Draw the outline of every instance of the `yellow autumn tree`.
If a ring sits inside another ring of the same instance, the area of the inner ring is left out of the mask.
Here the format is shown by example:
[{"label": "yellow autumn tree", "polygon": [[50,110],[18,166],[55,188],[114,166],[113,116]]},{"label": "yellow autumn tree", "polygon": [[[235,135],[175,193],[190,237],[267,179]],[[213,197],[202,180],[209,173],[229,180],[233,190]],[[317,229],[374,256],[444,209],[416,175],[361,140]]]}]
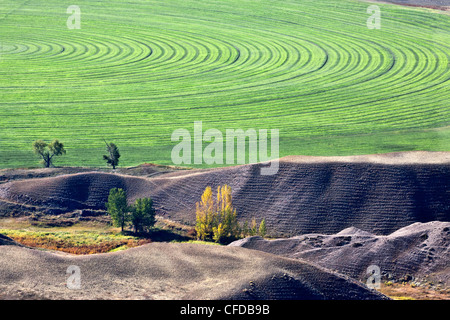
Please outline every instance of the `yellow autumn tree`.
[{"label": "yellow autumn tree", "polygon": [[216,201],[213,200],[212,191],[211,187],[207,187],[203,193],[201,201],[196,204],[196,229],[197,235],[200,240],[213,240],[217,242],[228,242],[237,239],[240,234],[240,227],[238,222],[236,210],[232,207],[232,191],[229,185],[218,186],[217,190]]},{"label": "yellow autumn tree", "polygon": [[211,187],[207,187],[204,192],[201,198],[201,201],[196,203],[196,225],[195,229],[197,233],[197,237],[201,240],[206,240],[212,235],[213,227],[212,223],[214,218],[214,204],[212,196],[212,192]]}]

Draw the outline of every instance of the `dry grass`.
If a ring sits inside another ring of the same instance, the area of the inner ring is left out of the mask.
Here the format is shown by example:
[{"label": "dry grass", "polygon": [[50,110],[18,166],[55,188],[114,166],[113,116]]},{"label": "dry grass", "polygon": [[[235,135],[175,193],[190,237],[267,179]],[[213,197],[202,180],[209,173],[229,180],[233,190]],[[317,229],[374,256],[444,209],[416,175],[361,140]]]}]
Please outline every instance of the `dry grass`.
[{"label": "dry grass", "polygon": [[130,248],[139,246],[151,242],[151,239],[141,239],[130,236],[112,233],[103,233],[80,231],[56,231],[50,232],[18,230],[0,229],[0,233],[6,235],[19,243],[29,247],[60,251],[68,253],[81,255],[88,254],[104,253],[112,251],[119,248]]},{"label": "dry grass", "polygon": [[19,243],[29,247],[60,251],[73,254],[81,255],[111,252],[135,247],[155,241],[164,241],[168,242],[173,241],[191,241],[195,239],[192,233],[193,228],[165,219],[157,217],[157,222],[153,231],[148,234],[136,235],[126,231],[122,234],[119,228],[112,227],[109,223],[95,220],[91,221],[80,221],[69,226],[61,226],[47,225],[43,222],[38,224],[34,221],[24,217],[22,218],[6,218],[0,219],[0,234],[4,234]]},{"label": "dry grass", "polygon": [[386,295],[395,300],[450,300],[450,288],[443,289],[439,289],[429,286],[415,286],[410,283],[393,283],[391,284],[382,284],[380,289],[378,291]]}]

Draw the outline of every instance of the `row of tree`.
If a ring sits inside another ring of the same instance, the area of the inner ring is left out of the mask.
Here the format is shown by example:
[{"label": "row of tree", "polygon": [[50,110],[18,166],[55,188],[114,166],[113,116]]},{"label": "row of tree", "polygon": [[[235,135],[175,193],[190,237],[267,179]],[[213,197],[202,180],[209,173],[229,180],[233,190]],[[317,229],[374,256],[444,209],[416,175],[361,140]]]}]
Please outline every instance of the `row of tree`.
[{"label": "row of tree", "polygon": [[[201,198],[201,201],[196,203],[196,224],[195,229],[198,240],[207,241],[214,241],[218,243],[229,243],[240,238],[257,235],[264,237],[267,233],[265,219],[262,219],[258,226],[256,219],[253,218],[250,225],[246,220],[241,227],[237,219],[237,213],[232,204],[231,187],[227,185],[223,185],[218,187],[216,196],[214,198],[211,187],[206,188]],[[115,227],[120,227],[122,232],[127,226],[131,225],[135,233],[147,232],[151,230],[156,222],[152,199],[150,198],[143,198],[137,199],[133,205],[128,205],[127,196],[126,191],[120,188],[113,188],[110,191],[106,205],[107,211],[110,216]]]},{"label": "row of tree", "polygon": [[[34,153],[38,155],[42,159],[41,162],[44,167],[48,168],[53,166],[53,160],[55,156],[60,156],[66,154],[66,150],[64,148],[64,144],[59,141],[55,139],[50,144],[42,140],[38,140],[34,141],[32,145]],[[113,143],[107,143],[105,140],[107,155],[103,155],[103,159],[107,162],[107,164],[112,166],[113,169],[115,169],[119,162],[120,154],[118,147]]]},{"label": "row of tree", "polygon": [[237,220],[236,209],[233,208],[232,202],[231,187],[227,185],[218,186],[216,197],[213,196],[212,189],[208,186],[201,197],[201,201],[196,203],[196,233],[199,240],[210,241],[214,241],[220,243],[228,243],[237,239],[251,235],[259,235],[264,237],[266,233],[266,224],[264,218],[260,223],[258,228],[256,219],[252,219],[250,227],[247,220],[242,227]]},{"label": "row of tree", "polygon": [[129,206],[128,204],[126,191],[120,188],[114,188],[110,190],[106,206],[108,213],[111,217],[114,227],[120,227],[122,232],[130,224],[131,224],[135,233],[148,232],[154,225],[156,221],[155,216],[155,212],[151,198],[143,198],[137,199],[133,205]]}]

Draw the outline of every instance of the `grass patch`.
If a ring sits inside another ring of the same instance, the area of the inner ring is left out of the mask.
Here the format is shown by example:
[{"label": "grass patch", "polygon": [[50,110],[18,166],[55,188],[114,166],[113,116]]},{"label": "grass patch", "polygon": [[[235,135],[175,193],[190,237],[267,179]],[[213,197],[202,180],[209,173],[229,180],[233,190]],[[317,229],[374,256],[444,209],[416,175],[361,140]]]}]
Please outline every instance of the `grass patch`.
[{"label": "grass patch", "polygon": [[151,242],[151,239],[144,239],[131,236],[113,233],[99,233],[88,231],[53,231],[53,232],[2,229],[0,229],[0,233],[5,235],[26,246],[59,251],[75,254],[90,254],[112,252],[110,251],[135,247]]},{"label": "grass patch", "polygon": [[129,247],[126,245],[122,245],[122,246],[115,248],[109,251],[110,252],[116,252],[128,249]]},{"label": "grass patch", "polygon": [[186,241],[182,241],[178,243],[192,243],[197,244],[210,245],[214,245],[221,246],[221,244],[214,242],[207,241],[195,240],[190,240]]},{"label": "grass patch", "polygon": [[394,283],[391,282],[387,283],[381,284],[381,288],[378,291],[395,300],[450,300],[450,288],[444,288],[440,289],[425,285],[415,286],[408,283]]},{"label": "grass patch", "polygon": [[114,252],[123,250],[152,242],[182,242],[196,239],[193,233],[193,228],[179,223],[157,217],[157,223],[151,232],[147,233],[135,234],[127,230],[121,233],[119,228],[111,227],[110,223],[106,221],[82,221],[66,226],[55,226],[46,224],[46,220],[41,217],[37,221],[20,218],[6,218],[0,219],[0,234],[3,234],[26,246],[51,250],[55,250],[75,254],[88,254]]}]

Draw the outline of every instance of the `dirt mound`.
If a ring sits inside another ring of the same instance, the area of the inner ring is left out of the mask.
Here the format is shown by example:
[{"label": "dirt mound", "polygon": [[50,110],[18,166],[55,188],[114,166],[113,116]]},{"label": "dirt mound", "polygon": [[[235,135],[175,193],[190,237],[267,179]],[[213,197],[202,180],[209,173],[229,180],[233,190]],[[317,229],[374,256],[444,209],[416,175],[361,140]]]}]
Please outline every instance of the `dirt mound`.
[{"label": "dirt mound", "polygon": [[89,172],[87,173],[81,173],[57,176],[57,177],[40,178],[16,181],[4,184],[0,186],[0,196],[10,202],[32,206],[60,209],[59,211],[72,211],[78,209],[87,209],[98,210],[105,209],[105,205],[111,188],[122,188],[126,190],[131,194],[137,193],[140,189],[145,190],[149,185],[145,179],[107,173]]},{"label": "dirt mound", "polygon": [[8,245],[12,245],[19,246],[21,245],[19,244],[12,239],[2,234],[0,234],[0,246]]},{"label": "dirt mound", "polygon": [[[14,169],[0,169],[0,184],[12,181],[37,178],[53,177],[70,174],[91,172],[95,169],[84,167],[56,167],[52,168],[45,168],[23,169],[18,168]],[[112,173],[136,176],[143,176],[148,177],[170,172],[181,170],[185,170],[186,169],[173,166],[156,165],[156,164],[145,163],[138,166],[130,167],[120,167],[113,170],[112,168],[98,168],[94,170],[97,172]]]},{"label": "dirt mound", "polygon": [[11,182],[0,185],[0,197],[9,202],[67,210],[82,209],[104,209],[110,187],[126,188],[130,202],[139,197],[152,197],[158,214],[176,221],[193,224],[195,220],[195,203],[199,201],[204,190],[208,185],[214,189],[223,184],[229,184],[233,190],[233,203],[237,210],[239,220],[265,219],[270,234],[274,236],[289,236],[313,232],[333,234],[351,226],[378,234],[387,234],[415,222],[450,221],[450,153],[438,152],[409,152],[377,155],[342,157],[288,157],[280,159],[278,173],[271,176],[261,176],[260,171],[262,164],[255,164],[215,169],[180,171],[145,179],[136,177],[103,173],[86,173]]},{"label": "dirt mound", "polygon": [[[141,247],[115,253],[84,256],[62,255],[25,248],[9,246],[0,246],[0,296],[34,299],[216,299],[386,299],[386,297],[345,276],[335,274],[310,264],[265,253],[242,248],[214,246],[194,244],[152,243]],[[70,274],[66,273],[69,266],[78,266],[80,273],[81,289],[75,290],[65,287]]]},{"label": "dirt mound", "polygon": [[426,223],[415,223],[386,236],[379,236],[353,228],[346,229],[334,235],[316,234],[307,234],[287,239],[265,240],[260,237],[252,237],[234,242],[229,246],[238,246],[262,251],[293,258],[302,259],[342,273],[357,279],[367,279],[366,269],[371,265],[378,265],[382,274],[387,280],[400,280],[406,277],[423,278],[427,276],[433,276],[449,286],[450,282],[450,222],[434,222]]}]

